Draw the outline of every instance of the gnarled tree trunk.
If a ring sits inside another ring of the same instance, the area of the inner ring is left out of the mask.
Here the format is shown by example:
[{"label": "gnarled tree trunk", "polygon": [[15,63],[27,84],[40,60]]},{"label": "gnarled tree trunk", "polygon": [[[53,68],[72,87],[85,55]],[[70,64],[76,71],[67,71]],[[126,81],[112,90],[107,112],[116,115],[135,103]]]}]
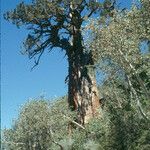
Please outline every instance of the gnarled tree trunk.
[{"label": "gnarled tree trunk", "polygon": [[68,100],[69,106],[73,111],[77,111],[78,115],[77,118],[77,122],[83,125],[88,122],[90,118],[92,118],[97,115],[98,115],[98,111],[97,110],[100,106],[99,99],[99,95],[98,90],[96,84],[96,80],[94,64],[91,53],[85,53],[83,49],[82,42],[82,37],[80,32],[75,32],[74,36],[73,37],[73,43],[71,51],[70,49],[70,54],[68,55],[69,69],[69,77],[68,96]]},{"label": "gnarled tree trunk", "polygon": [[83,125],[88,122],[90,118],[92,118],[98,114],[97,109],[100,107],[98,90],[96,84],[96,79],[94,67],[94,63],[91,52],[88,53],[84,51],[82,34],[81,31],[81,27],[83,19],[80,13],[74,9],[72,5],[70,7],[72,11],[71,12],[70,14],[71,18],[71,30],[72,40],[70,44],[70,48],[67,52],[69,67],[69,75],[68,96],[68,102],[69,106],[73,111],[77,111],[78,115],[77,118],[77,122]]},{"label": "gnarled tree trunk", "polygon": [[77,122],[83,125],[88,122],[90,118],[92,118],[99,114],[98,113],[97,109],[98,109],[100,105],[99,100],[99,96],[96,84],[96,80],[93,67],[86,65],[77,64],[79,65],[77,66],[70,62],[69,69],[69,83],[68,96],[68,100],[69,106],[73,111],[77,111],[78,115],[77,120]]}]

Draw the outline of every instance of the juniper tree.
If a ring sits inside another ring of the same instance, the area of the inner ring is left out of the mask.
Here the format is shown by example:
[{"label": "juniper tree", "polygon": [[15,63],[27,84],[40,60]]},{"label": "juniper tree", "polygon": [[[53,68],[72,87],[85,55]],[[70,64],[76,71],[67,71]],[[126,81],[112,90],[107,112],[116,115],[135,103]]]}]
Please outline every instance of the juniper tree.
[{"label": "juniper tree", "polygon": [[109,0],[105,0],[103,3],[97,0],[32,0],[31,3],[27,3],[23,2],[17,5],[15,9],[10,11],[6,12],[4,16],[7,20],[19,27],[23,25],[27,26],[27,29],[30,31],[24,43],[25,52],[28,54],[30,59],[36,58],[35,65],[39,65],[38,64],[42,55],[47,49],[52,50],[57,48],[61,48],[65,53],[67,57],[68,63],[68,103],[71,110],[79,112],[78,113],[77,121],[83,124],[88,121],[88,119],[96,115],[97,109],[100,106],[99,101],[99,96],[96,84],[96,79],[94,69],[94,60],[93,56],[92,51],[85,51],[84,41],[82,33],[82,26],[88,19],[93,17],[102,15],[107,17],[114,8],[114,1]]}]

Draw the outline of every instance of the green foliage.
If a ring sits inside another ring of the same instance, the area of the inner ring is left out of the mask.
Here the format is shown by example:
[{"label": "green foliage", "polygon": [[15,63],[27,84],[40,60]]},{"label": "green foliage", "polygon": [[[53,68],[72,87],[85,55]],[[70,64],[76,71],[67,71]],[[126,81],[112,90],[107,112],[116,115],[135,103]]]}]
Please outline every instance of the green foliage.
[{"label": "green foliage", "polygon": [[[102,3],[95,0],[87,0],[89,1],[83,0],[33,0],[29,3],[22,2],[18,4],[14,10],[8,11],[4,14],[4,18],[14,24],[18,27],[25,25],[30,32],[27,37],[23,44],[25,49],[23,53],[28,55],[29,58],[38,57],[35,65],[39,64],[39,60],[43,53],[45,49],[51,50],[54,48],[58,47],[66,51],[66,54],[71,53],[72,37],[75,33],[74,29],[82,31],[82,26],[87,19],[91,18],[94,13],[100,15],[103,11],[103,16],[108,16],[106,15],[110,12],[109,8],[111,7],[111,0],[107,0]],[[84,41],[80,38],[79,42]],[[107,7],[105,6],[107,2]]]},{"label": "green foliage", "polygon": [[[29,102],[23,106],[19,114],[19,115],[11,129],[6,129],[3,131],[2,144],[2,149],[7,150],[30,150],[34,149],[41,150],[117,150],[150,150],[150,123],[149,119],[150,113],[149,109],[150,105],[149,97],[150,83],[149,77],[150,73],[149,65],[149,52],[143,53],[142,54],[139,46],[142,41],[150,40],[149,26],[150,18],[149,8],[150,4],[150,0],[141,0],[141,7],[139,8],[134,5],[130,11],[116,13],[113,19],[112,17],[106,27],[104,23],[100,28],[98,23],[94,26],[89,27],[96,33],[95,40],[91,46],[90,46],[97,62],[101,62],[96,66],[106,74],[105,79],[99,87],[100,94],[104,97],[101,101],[103,106],[100,110],[100,117],[94,118],[87,124],[84,127],[75,122],[76,112],[72,112],[68,109],[67,102],[67,98],[63,97],[53,103],[41,99]],[[71,136],[68,132],[68,125],[72,122],[73,126]],[[37,1],[34,0],[35,4],[37,5]],[[67,1],[63,4],[66,5]],[[38,1],[42,3],[43,1]]]},{"label": "green foliage", "polygon": [[[124,78],[123,81],[126,88],[127,86],[126,92],[127,97],[128,95],[132,103],[136,103],[137,107],[138,107],[139,111],[143,117],[149,119],[147,110],[142,110],[142,104],[150,99],[150,94],[149,96],[150,91],[149,86],[150,82],[149,73],[149,52],[142,54],[140,44],[144,41],[150,41],[150,36],[148,23],[150,22],[150,18],[148,18],[149,12],[147,5],[149,6],[149,1],[143,0],[140,8],[133,5],[131,11],[116,12],[113,18],[109,21],[108,25],[101,26],[98,21],[93,28],[92,26],[91,28],[95,34],[95,39],[90,47],[92,48],[98,63],[100,63],[99,67],[102,71],[106,73],[108,77],[107,79],[108,81],[114,79],[112,85],[116,84],[116,78],[120,77]],[[119,92],[118,90],[117,88],[117,92]],[[145,18],[145,20],[142,19]]]},{"label": "green foliage", "polygon": [[[6,143],[7,141],[8,140],[10,147],[10,149],[31,149],[39,147],[40,148],[47,149],[50,144],[50,143],[49,139],[51,138],[50,131],[49,115],[49,111],[48,107],[47,102],[43,101],[37,101],[39,102],[33,101],[31,102],[26,104],[22,109],[19,115],[20,116],[18,120],[16,120],[16,122],[13,127],[12,130],[8,131],[6,130],[4,131],[4,135],[7,137],[11,136],[11,140],[10,140],[6,139]],[[39,142],[40,140],[40,144]]]},{"label": "green foliage", "polygon": [[[3,138],[2,143],[5,150],[20,150],[34,149],[36,146],[36,149],[49,150],[55,150],[59,149],[66,150],[100,150],[98,149],[106,150],[110,150],[114,149],[119,150],[125,149],[126,150],[137,150],[141,149],[143,150],[147,150],[150,145],[149,140],[150,131],[149,130],[149,122],[146,120],[140,117],[134,105],[126,105],[130,102],[120,99],[120,103],[114,96],[109,95],[102,110],[100,110],[101,114],[101,118],[93,118],[89,123],[85,125],[85,129],[80,128],[80,127],[75,125],[72,131],[71,137],[68,133],[68,125],[70,121],[74,119],[74,113],[69,111],[67,107],[66,97],[60,99],[53,103],[49,103],[49,101],[42,100],[38,100],[29,102],[23,106],[20,113],[18,118],[14,124],[11,129],[5,129],[3,132]],[[104,89],[104,84],[101,91],[102,95],[109,91]],[[109,87],[106,84],[107,90]]]}]

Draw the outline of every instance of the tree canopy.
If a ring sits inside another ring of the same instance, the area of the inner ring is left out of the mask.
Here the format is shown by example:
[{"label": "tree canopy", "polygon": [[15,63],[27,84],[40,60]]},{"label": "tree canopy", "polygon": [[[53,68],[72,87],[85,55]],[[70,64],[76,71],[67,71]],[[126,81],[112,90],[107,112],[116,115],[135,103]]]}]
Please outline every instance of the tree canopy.
[{"label": "tree canopy", "polygon": [[[91,47],[92,50],[95,51],[95,57],[99,63],[103,63],[107,72],[109,63],[116,64],[111,66],[117,66],[116,69],[111,72],[110,78],[112,78],[112,75],[119,74],[123,73],[125,77],[126,81],[129,85],[132,94],[134,95],[141,113],[146,117],[146,114],[143,112],[141,104],[144,99],[138,95],[143,95],[147,100],[150,98],[149,91],[150,80],[149,75],[149,66],[150,64],[149,59],[150,53],[149,55],[150,48],[149,50],[150,32],[150,18],[148,17],[150,13],[149,10],[150,2],[148,0],[142,1],[141,6],[133,5],[130,11],[126,10],[125,11],[117,12],[116,13],[108,25],[101,27],[96,22],[96,26],[92,27],[91,28],[95,34],[95,39],[92,44]],[[147,50],[145,54],[142,49],[143,45],[143,40],[147,46],[148,52]]]},{"label": "tree canopy", "polygon": [[[107,0],[103,3],[96,0],[87,0],[89,1],[83,0],[33,0],[30,4],[23,2],[17,5],[17,6],[14,10],[6,12],[4,16],[5,18],[6,19],[10,21],[14,24],[19,27],[23,25],[27,25],[27,29],[31,31],[28,35],[24,43],[25,53],[29,54],[29,58],[33,58],[34,56],[39,55],[39,58],[40,58],[46,48],[50,50],[53,48],[58,47],[65,50],[67,54],[71,48],[71,38],[74,33],[74,28],[73,30],[72,25],[76,25],[76,30],[80,29],[81,25],[89,18],[95,13],[99,16],[101,12],[101,14],[105,15],[113,9],[113,6],[110,0]],[[72,18],[74,14],[75,16],[76,17]],[[75,22],[77,18],[78,22]],[[39,59],[38,59],[36,63],[38,63]]]}]

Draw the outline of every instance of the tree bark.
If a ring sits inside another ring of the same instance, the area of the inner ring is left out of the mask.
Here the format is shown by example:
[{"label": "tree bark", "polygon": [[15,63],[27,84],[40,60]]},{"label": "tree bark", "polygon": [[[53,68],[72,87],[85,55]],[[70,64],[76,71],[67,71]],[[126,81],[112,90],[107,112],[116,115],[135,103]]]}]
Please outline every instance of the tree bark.
[{"label": "tree bark", "polygon": [[95,74],[94,63],[91,52],[88,53],[84,51],[82,34],[81,32],[82,18],[80,13],[74,9],[72,5],[70,6],[71,10],[71,14],[70,12],[71,20],[71,30],[72,40],[70,44],[71,46],[69,50],[67,52],[69,67],[69,73],[68,94],[68,102],[69,106],[72,111],[77,111],[78,116],[77,114],[76,122],[81,123],[79,124],[83,125],[89,121],[89,119],[90,119],[98,115],[98,113],[97,109],[100,107],[98,90],[96,84],[96,78]]},{"label": "tree bark", "polygon": [[100,105],[99,100],[99,95],[98,90],[96,84],[96,80],[94,64],[91,53],[85,53],[83,49],[82,42],[82,37],[80,32],[76,32],[74,36],[73,37],[73,45],[68,58],[69,64],[69,76],[68,95],[68,104],[72,111],[77,111],[78,116],[77,117],[76,121],[81,124],[83,125],[88,122],[91,118],[95,117],[98,113],[97,109],[98,109]]},{"label": "tree bark", "polygon": [[96,78],[94,72],[94,68],[90,66],[84,65],[85,66],[78,64],[78,66],[77,66],[72,63],[70,64],[69,65],[69,77],[68,96],[68,104],[72,111],[77,111],[78,116],[77,117],[77,122],[83,125],[89,121],[89,119],[90,119],[98,115],[98,109],[100,106],[99,99],[99,95],[98,90],[96,84]]}]

